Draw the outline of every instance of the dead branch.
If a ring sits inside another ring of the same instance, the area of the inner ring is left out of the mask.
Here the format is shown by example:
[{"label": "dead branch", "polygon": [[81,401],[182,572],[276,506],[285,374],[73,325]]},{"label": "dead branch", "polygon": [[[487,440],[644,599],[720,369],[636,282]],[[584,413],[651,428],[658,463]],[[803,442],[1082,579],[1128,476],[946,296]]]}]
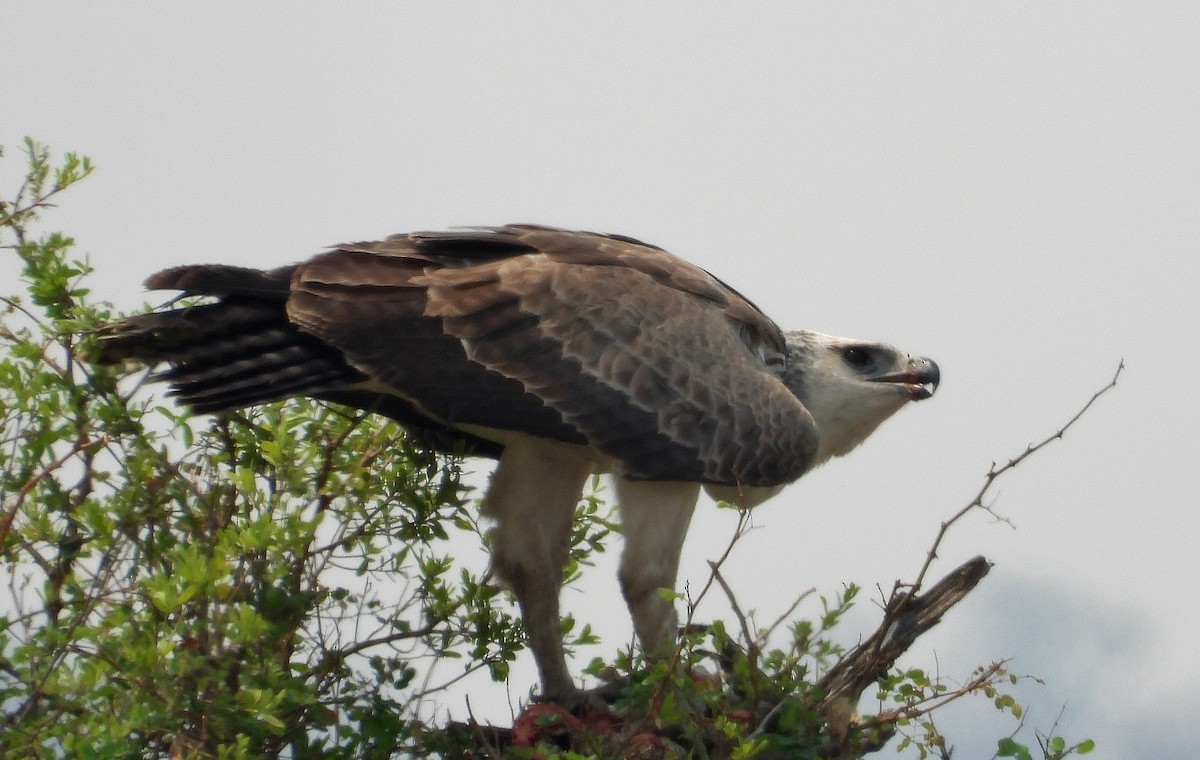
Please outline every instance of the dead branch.
[{"label": "dead branch", "polygon": [[886,675],[898,659],[919,637],[937,624],[948,610],[964,598],[988,573],[992,564],[982,557],[975,557],[962,565],[920,596],[901,592],[893,598],[889,606],[891,623],[881,627],[828,671],[818,684],[824,696],[820,704],[822,709],[839,701],[848,700],[855,704],[864,690]]},{"label": "dead branch", "polygon": [[[897,582],[885,607],[883,619],[878,629],[834,666],[818,683],[821,698],[816,708],[827,717],[836,745],[829,748],[828,756],[857,756],[879,749],[894,734],[896,720],[903,716],[897,711],[891,711],[857,721],[857,727],[867,729],[853,747],[845,746],[855,707],[864,691],[887,674],[918,637],[933,627],[987,575],[992,564],[980,555],[963,564],[923,594],[918,594],[950,527],[974,509],[992,510],[984,500],[999,477],[1065,434],[1090,408],[1098,398],[1114,387],[1124,368],[1122,360],[1108,384],[1100,389],[1064,424],[1042,441],[1029,444],[1024,451],[998,468],[994,462],[986,474],[983,484],[972,500],[941,525],[914,582],[907,584]],[[983,677],[957,694],[946,695],[947,701],[980,688],[993,673],[985,673]]]},{"label": "dead branch", "polygon": [[943,522],[928,552],[924,563],[910,587],[914,593],[919,590],[932,564],[937,557],[938,550],[949,528],[974,509],[981,509],[991,512],[991,508],[983,502],[985,498],[998,478],[1024,461],[1054,441],[1061,439],[1064,435],[1090,408],[1100,397],[1115,387],[1125,365],[1122,359],[1109,383],[1094,393],[1090,399],[1063,425],[1054,433],[1038,443],[1028,445],[1024,451],[1011,459],[1002,466],[997,467],[994,462],[985,476],[983,484],[973,499],[950,518]]}]

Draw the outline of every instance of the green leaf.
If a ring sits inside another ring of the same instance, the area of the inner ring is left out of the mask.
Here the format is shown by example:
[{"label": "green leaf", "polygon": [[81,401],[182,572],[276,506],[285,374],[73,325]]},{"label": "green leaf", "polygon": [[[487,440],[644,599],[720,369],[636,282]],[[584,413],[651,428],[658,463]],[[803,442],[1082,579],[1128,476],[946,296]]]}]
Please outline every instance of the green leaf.
[{"label": "green leaf", "polygon": [[998,744],[997,755],[1001,757],[1014,757],[1020,760],[1032,760],[1032,756],[1028,747],[1017,742],[1010,737],[998,740]]}]

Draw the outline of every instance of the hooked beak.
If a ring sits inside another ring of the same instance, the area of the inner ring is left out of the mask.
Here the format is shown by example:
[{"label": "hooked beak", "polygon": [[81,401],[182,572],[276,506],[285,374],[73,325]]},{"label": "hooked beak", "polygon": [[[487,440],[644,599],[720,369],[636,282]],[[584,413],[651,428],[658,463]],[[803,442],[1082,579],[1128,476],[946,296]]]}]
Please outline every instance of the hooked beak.
[{"label": "hooked beak", "polygon": [[909,394],[910,400],[919,401],[930,397],[935,393],[940,382],[940,371],[938,365],[932,360],[925,357],[912,357],[906,370],[878,377],[872,378],[872,382],[884,382],[902,385]]}]

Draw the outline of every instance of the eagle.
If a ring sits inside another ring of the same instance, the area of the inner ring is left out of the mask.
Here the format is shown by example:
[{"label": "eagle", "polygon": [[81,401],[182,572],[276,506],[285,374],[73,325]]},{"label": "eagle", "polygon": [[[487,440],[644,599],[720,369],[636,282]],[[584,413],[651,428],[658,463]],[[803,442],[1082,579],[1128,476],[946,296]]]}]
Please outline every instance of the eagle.
[{"label": "eagle", "polygon": [[669,653],[677,634],[677,611],[660,589],[673,589],[686,532],[701,490],[743,508],[755,506],[824,461],[850,452],[903,405],[931,397],[941,380],[937,363],[878,342],[840,338],[804,330],[785,332],[741,294],[703,269],[635,238],[525,224],[394,235],[382,240],[340,245],[298,264],[265,270],[226,265],[193,265],[168,269],[148,278],[146,286],[210,299],[129,318],[103,329],[98,359],[105,364],[133,360],[168,366],[156,375],[193,413],[220,413],[301,395],[379,413],[400,422],[422,447],[498,459],[482,507],[493,523],[491,566],[516,596],[545,699],[578,707],[589,698],[568,672],[561,634],[558,600],[574,514],[587,480],[595,473],[612,473],[624,540],[618,575],[640,645],[649,655]]}]

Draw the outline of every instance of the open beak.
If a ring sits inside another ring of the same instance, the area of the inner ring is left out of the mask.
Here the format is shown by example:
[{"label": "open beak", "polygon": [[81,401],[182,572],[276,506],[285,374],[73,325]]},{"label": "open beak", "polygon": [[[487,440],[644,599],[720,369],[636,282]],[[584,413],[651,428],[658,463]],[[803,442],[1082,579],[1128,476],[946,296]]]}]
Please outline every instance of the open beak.
[{"label": "open beak", "polygon": [[917,401],[931,397],[936,391],[940,381],[940,371],[938,366],[933,360],[923,357],[912,357],[906,370],[874,378],[873,382],[884,382],[902,385],[908,393],[911,400]]}]

